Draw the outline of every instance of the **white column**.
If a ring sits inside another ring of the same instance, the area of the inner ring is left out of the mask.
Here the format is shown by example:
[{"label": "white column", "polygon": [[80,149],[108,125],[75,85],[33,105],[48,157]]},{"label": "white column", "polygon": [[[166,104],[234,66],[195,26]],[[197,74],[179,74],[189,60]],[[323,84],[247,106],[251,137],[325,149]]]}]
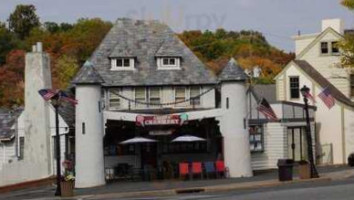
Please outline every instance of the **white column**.
[{"label": "white column", "polygon": [[103,137],[103,117],[101,109],[99,107],[99,102],[101,99],[101,85],[76,85],[76,98],[78,101],[76,108],[76,138],[75,142],[76,154],[76,161],[75,165],[76,175],[75,188],[81,188],[92,187],[106,184],[105,183],[104,172]]},{"label": "white column", "polygon": [[220,125],[221,132],[223,136],[224,146],[224,156],[225,164],[229,169],[229,173],[230,177],[248,177],[252,176],[251,161],[250,155],[249,138],[249,134],[247,128],[247,123],[245,123],[245,119],[247,115],[246,96],[246,90],[244,82],[223,82],[221,88],[222,106],[223,114],[221,118]]}]

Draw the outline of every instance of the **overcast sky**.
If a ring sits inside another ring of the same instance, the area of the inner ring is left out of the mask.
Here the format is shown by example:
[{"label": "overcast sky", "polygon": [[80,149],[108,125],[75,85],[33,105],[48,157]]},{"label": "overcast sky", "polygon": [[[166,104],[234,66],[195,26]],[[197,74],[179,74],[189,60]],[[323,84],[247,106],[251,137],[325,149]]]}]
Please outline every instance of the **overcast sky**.
[{"label": "overcast sky", "polygon": [[354,28],[354,12],[351,12],[339,5],[339,0],[0,0],[0,20],[5,21],[13,10],[17,4],[34,4],[42,22],[46,21],[65,22],[75,22],[78,18],[89,17],[98,17],[112,21],[121,17],[127,17],[141,19],[158,19],[167,23],[177,32],[188,29],[206,29],[213,30],[220,27],[230,30],[252,29],[261,31],[272,45],[287,51],[294,51],[294,44],[290,37],[296,34],[299,30],[303,33],[312,33],[320,31],[320,20],[326,18],[340,18],[344,19],[347,28]]}]

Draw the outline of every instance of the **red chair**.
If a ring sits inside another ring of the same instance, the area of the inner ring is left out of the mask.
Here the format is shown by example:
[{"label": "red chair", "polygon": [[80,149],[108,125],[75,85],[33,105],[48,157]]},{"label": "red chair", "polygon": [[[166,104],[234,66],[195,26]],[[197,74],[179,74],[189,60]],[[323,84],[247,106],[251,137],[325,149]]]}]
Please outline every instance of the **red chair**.
[{"label": "red chair", "polygon": [[203,179],[202,168],[202,163],[200,162],[193,162],[192,165],[192,176],[193,174],[192,178],[194,175],[200,175],[201,179]]},{"label": "red chair", "polygon": [[189,164],[187,163],[179,163],[179,174],[180,178],[184,176],[187,177],[189,174]]},{"label": "red chair", "polygon": [[222,174],[223,177],[226,177],[226,175],[225,171],[226,173],[224,161],[220,160],[219,160],[215,162],[216,169],[217,175],[218,175]]}]

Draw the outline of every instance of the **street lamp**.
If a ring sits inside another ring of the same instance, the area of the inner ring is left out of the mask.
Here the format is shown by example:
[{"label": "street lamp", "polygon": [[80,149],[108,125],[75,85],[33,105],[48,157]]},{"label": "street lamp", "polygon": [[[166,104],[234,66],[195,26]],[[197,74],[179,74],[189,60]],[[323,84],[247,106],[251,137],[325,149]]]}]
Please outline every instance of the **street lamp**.
[{"label": "street lamp", "polygon": [[60,187],[61,179],[61,173],[60,152],[60,145],[59,126],[59,114],[58,110],[61,103],[59,93],[56,94],[56,95],[52,97],[51,101],[53,106],[54,106],[55,112],[55,117],[56,135],[56,141],[55,139],[56,147],[56,160],[57,186],[55,194],[55,196],[61,196],[61,185]]},{"label": "street lamp", "polygon": [[311,178],[318,178],[319,176],[316,167],[315,167],[313,154],[312,141],[311,131],[309,115],[308,106],[308,95],[310,91],[310,90],[305,84],[300,90],[304,100],[305,106],[306,123],[306,127],[307,145],[308,154],[310,165]]}]

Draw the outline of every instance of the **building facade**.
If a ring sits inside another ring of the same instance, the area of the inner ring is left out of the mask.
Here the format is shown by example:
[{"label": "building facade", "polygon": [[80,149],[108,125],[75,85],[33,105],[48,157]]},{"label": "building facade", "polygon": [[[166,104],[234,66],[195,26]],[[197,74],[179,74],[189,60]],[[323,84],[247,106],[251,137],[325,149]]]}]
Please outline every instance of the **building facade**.
[{"label": "building facade", "polygon": [[[338,19],[322,20],[322,29],[320,33],[304,35],[299,35],[294,37],[296,49],[296,59],[292,61],[284,68],[282,72],[275,77],[276,82],[277,100],[281,100],[295,102],[301,102],[302,100],[298,89],[305,85],[311,89],[311,94],[316,100],[311,104],[317,107],[317,111],[315,115],[316,125],[316,136],[318,145],[317,152],[317,162],[323,164],[342,164],[347,163],[348,155],[354,152],[354,106],[353,102],[354,88],[354,77],[353,72],[349,69],[343,68],[340,63],[341,55],[340,51],[337,45],[345,33],[342,21]],[[326,87],[335,99],[335,104],[330,110],[318,96]]]}]

